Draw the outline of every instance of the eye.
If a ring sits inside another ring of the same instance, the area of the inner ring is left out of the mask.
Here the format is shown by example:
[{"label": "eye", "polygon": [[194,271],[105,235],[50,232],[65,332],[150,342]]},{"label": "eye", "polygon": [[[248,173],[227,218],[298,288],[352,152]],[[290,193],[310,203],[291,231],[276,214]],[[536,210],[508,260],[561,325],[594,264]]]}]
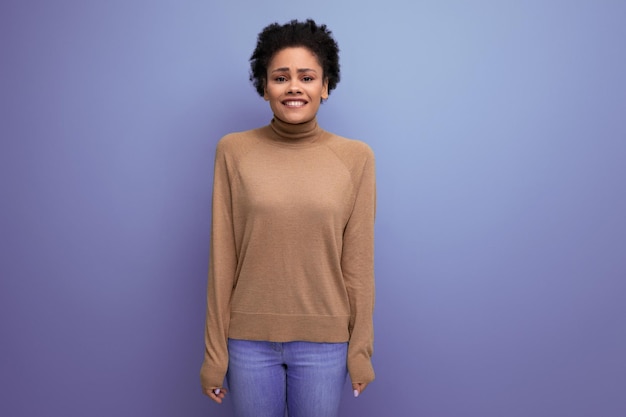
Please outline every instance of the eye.
[{"label": "eye", "polygon": [[283,76],[277,76],[279,77],[275,77],[274,80],[279,83],[281,83],[287,81],[287,78]]},{"label": "eye", "polygon": [[302,81],[305,82],[310,82],[314,80],[314,78],[310,76],[306,76],[302,78]]}]

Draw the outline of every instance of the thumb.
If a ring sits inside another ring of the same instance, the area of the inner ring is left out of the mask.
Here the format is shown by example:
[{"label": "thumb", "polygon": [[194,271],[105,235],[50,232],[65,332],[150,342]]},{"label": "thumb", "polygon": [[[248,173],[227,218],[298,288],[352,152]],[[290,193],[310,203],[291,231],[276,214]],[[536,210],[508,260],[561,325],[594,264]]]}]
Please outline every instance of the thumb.
[{"label": "thumb", "polygon": [[360,383],[352,383],[352,385],[354,396],[355,398],[359,396],[365,388],[366,384]]}]

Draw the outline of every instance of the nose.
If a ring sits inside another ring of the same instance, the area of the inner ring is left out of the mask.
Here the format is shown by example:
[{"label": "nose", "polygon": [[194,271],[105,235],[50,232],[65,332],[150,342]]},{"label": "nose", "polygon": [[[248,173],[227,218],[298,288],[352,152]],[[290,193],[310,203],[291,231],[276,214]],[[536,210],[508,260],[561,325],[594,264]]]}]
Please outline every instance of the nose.
[{"label": "nose", "polygon": [[287,93],[290,94],[301,94],[301,91],[299,86],[297,82],[297,80],[292,80],[289,85],[288,88]]}]

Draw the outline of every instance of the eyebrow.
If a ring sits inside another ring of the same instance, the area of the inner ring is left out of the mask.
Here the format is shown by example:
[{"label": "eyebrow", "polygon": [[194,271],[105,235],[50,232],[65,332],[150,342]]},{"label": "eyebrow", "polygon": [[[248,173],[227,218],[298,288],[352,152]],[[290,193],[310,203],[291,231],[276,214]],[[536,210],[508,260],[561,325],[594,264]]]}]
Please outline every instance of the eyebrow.
[{"label": "eyebrow", "polygon": [[[299,68],[301,69],[297,69],[297,73],[312,72],[316,73],[317,72],[313,69],[309,68]],[[289,72],[290,69],[287,67],[280,67],[282,68],[278,68],[271,71],[272,73],[279,72]]]}]

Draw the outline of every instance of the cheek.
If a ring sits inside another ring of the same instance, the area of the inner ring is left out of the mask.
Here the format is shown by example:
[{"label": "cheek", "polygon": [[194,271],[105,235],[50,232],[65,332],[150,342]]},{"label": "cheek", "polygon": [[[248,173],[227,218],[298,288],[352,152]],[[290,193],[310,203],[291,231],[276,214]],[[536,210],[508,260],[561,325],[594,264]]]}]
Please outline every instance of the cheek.
[{"label": "cheek", "polygon": [[266,94],[269,100],[277,100],[280,95],[280,91],[275,87],[271,87],[271,86],[268,88],[266,88]]}]

